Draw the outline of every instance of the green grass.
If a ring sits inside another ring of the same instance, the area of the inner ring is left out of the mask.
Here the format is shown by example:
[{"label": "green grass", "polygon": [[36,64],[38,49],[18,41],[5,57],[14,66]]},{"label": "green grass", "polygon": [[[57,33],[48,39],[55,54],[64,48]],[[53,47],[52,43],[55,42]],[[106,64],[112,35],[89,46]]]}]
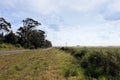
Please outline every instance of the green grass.
[{"label": "green grass", "polygon": [[0,44],[0,51],[12,50],[16,50],[23,49],[19,44],[15,45],[5,43],[1,43],[3,44]]},{"label": "green grass", "polygon": [[39,50],[34,50],[30,52],[15,54],[0,56],[0,80],[73,80],[77,79],[80,80],[84,80],[84,77],[83,70],[76,65],[76,59],[72,56],[69,54],[57,49],[49,49],[51,50],[45,49],[37,49]]}]

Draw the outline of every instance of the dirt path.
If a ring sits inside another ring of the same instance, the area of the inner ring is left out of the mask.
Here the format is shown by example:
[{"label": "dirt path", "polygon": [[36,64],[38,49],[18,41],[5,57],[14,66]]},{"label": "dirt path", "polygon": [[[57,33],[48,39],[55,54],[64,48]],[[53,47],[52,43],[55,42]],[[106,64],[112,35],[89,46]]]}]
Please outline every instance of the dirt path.
[{"label": "dirt path", "polygon": [[25,52],[26,51],[31,51],[29,50],[11,50],[9,51],[0,51],[0,55],[12,54],[17,53]]}]

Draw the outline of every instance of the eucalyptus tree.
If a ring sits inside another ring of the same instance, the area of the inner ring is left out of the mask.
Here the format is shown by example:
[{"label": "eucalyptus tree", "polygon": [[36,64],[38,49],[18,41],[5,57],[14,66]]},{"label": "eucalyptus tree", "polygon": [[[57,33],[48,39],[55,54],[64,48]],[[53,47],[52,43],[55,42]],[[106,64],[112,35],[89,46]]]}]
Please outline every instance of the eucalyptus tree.
[{"label": "eucalyptus tree", "polygon": [[11,24],[4,19],[5,18],[0,17],[0,30],[3,30],[9,32],[11,27]]},{"label": "eucalyptus tree", "polygon": [[[24,44],[27,42],[28,38],[29,31],[33,30],[35,27],[41,25],[41,23],[31,18],[26,18],[26,19],[21,22],[23,22],[23,26],[18,29],[17,34],[19,35],[21,39]],[[26,43],[26,45],[27,45],[27,44]]]},{"label": "eucalyptus tree", "polygon": [[0,17],[0,33],[1,31],[0,36],[0,42],[1,44],[4,40],[4,37],[3,32],[9,32],[11,27],[11,24],[4,19],[5,18]]},{"label": "eucalyptus tree", "polygon": [[29,47],[34,46],[34,48],[40,48],[44,46],[45,36],[45,32],[41,30],[31,30],[30,32],[29,30],[28,39],[29,43]]},{"label": "eucalyptus tree", "polygon": [[21,22],[23,22],[23,27],[21,27],[19,28],[17,33],[22,37],[25,39],[27,39],[27,35],[28,31],[29,31],[36,27],[37,26],[41,25],[42,24],[37,21],[31,18],[27,18]]}]

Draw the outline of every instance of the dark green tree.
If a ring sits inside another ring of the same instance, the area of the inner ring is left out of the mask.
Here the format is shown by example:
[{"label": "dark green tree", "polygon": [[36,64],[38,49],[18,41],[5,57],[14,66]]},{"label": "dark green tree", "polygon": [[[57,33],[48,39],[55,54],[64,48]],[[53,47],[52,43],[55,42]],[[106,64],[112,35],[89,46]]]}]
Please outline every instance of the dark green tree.
[{"label": "dark green tree", "polygon": [[9,34],[5,35],[5,42],[7,43],[16,44],[17,42],[17,36],[11,31]]},{"label": "dark green tree", "polygon": [[50,41],[46,40],[45,39],[43,46],[45,48],[52,47],[52,43]]},{"label": "dark green tree", "polygon": [[33,47],[36,48],[44,48],[51,47],[52,46],[51,42],[45,39],[45,32],[41,30],[31,30],[30,32],[29,30],[28,41],[29,46],[33,48]]},{"label": "dark green tree", "polygon": [[35,27],[40,25],[42,24],[37,21],[31,18],[27,18],[21,22],[23,22],[23,27],[20,27],[18,30],[17,34],[19,35],[20,39],[19,38],[19,43],[23,43],[21,44],[25,47],[28,47],[28,44],[26,43],[30,42],[28,40],[28,36],[29,32],[35,28]]},{"label": "dark green tree", "polygon": [[2,30],[8,32],[9,32],[11,27],[11,24],[4,19],[5,18],[0,17],[0,32],[1,30],[0,37],[0,43],[3,43],[4,41],[4,36]]},{"label": "dark green tree", "polygon": [[2,32],[0,35],[0,44],[4,42],[4,37]]},{"label": "dark green tree", "polygon": [[28,41],[29,45],[32,45],[29,47],[33,46],[32,47],[34,46],[36,48],[40,48],[44,46],[45,37],[44,33],[45,35],[45,32],[41,30],[31,30],[30,32],[29,30],[28,39],[29,43]]}]

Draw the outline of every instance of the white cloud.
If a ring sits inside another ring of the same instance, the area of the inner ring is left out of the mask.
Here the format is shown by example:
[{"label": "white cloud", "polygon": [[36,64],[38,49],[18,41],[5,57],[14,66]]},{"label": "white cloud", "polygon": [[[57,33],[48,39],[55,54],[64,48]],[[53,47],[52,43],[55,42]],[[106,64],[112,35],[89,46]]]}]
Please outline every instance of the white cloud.
[{"label": "white cloud", "polygon": [[29,11],[36,12],[46,14],[51,13],[55,11],[58,12],[64,10],[66,8],[68,8],[79,11],[84,12],[84,11],[87,12],[95,9],[95,10],[101,5],[109,1],[110,0],[65,0],[67,1],[63,0],[58,0],[60,1],[56,0],[14,0],[8,1],[10,0],[4,0],[4,2],[3,0],[1,4],[0,2],[0,6],[6,8],[4,7],[9,8],[11,8],[26,11],[24,10],[28,11],[31,10]]},{"label": "white cloud", "polygon": [[88,12],[98,9],[99,7],[100,6],[109,1],[110,0],[68,0],[66,1],[62,0],[61,2],[66,6],[74,10],[76,10],[82,12]]},{"label": "white cloud", "polygon": [[102,11],[102,14],[106,20],[112,21],[113,20],[119,20],[120,18],[120,14],[119,16],[120,12],[120,7],[119,9],[120,5],[120,1],[118,0],[111,0],[107,2],[104,6],[101,11]]},{"label": "white cloud", "polygon": [[109,6],[107,7],[110,9],[111,9],[116,12],[120,12],[120,0],[113,0]]},{"label": "white cloud", "polygon": [[67,27],[61,26],[61,30],[60,31],[56,31],[49,29],[48,30],[48,39],[50,39],[53,43],[54,46],[64,46],[66,45],[66,41],[69,46],[74,46],[78,45],[83,46],[109,46],[114,45],[118,46],[120,41],[119,36],[120,38],[120,34],[119,30],[120,30],[118,22],[109,22],[111,23],[106,23],[99,25],[93,25],[85,26],[79,27],[81,26],[73,27]]}]

